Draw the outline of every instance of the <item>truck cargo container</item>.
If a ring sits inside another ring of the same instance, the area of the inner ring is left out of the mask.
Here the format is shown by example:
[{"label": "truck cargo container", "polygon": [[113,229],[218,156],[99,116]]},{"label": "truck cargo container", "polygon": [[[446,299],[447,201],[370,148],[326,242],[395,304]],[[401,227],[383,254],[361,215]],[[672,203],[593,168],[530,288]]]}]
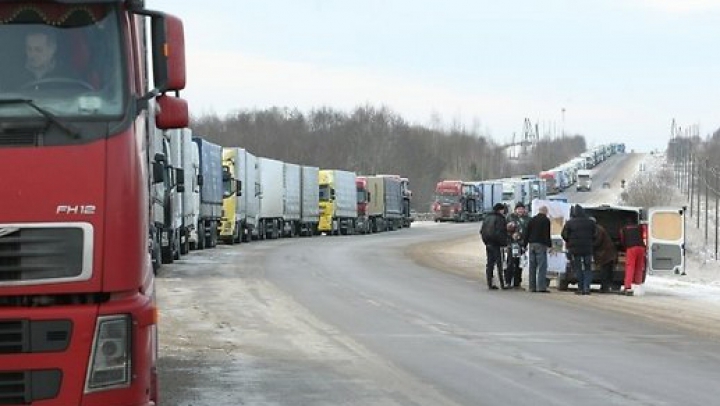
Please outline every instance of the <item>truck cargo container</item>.
[{"label": "truck cargo container", "polygon": [[180,138],[182,151],[181,158],[184,177],[182,199],[181,254],[186,254],[191,250],[197,249],[198,235],[198,225],[200,201],[200,187],[199,183],[200,169],[200,165],[198,147],[196,143],[192,141],[192,130],[185,128],[181,130]]},{"label": "truck cargo container", "polygon": [[193,140],[198,146],[200,170],[200,176],[199,180],[200,188],[200,206],[198,224],[198,249],[211,248],[217,246],[218,236],[218,226],[222,218],[223,196],[223,178],[230,176],[223,173],[222,156],[222,147],[206,140],[196,135]]},{"label": "truck cargo container", "polygon": [[319,220],[320,211],[319,204],[319,168],[311,166],[302,166],[301,187],[301,225],[300,236],[313,236],[317,231]]},{"label": "truck cargo container", "polygon": [[384,208],[384,186],[380,177],[362,176],[357,176],[356,183],[358,199],[357,204],[357,221],[356,225],[357,231],[364,234],[378,232],[385,229],[385,225],[383,220]]},{"label": "truck cargo container", "polygon": [[301,188],[302,179],[301,166],[297,164],[287,163],[283,163],[283,216],[282,235],[288,237],[293,237],[300,234],[301,220],[302,193]]},{"label": "truck cargo container", "polygon": [[383,212],[382,216],[385,224],[385,230],[392,231],[402,228],[404,224],[403,201],[402,180],[398,177],[379,176],[375,178],[381,179],[383,187]]},{"label": "truck cargo container", "polygon": [[283,218],[284,214],[284,162],[268,158],[258,157],[258,175],[260,187],[259,226],[260,238],[276,239],[281,236],[282,229],[284,222]]}]

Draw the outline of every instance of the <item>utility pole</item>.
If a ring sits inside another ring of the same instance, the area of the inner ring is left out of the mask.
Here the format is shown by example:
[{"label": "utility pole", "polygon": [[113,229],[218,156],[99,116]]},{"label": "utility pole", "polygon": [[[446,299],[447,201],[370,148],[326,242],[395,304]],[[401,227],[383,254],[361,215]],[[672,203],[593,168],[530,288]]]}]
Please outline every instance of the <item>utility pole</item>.
[{"label": "utility pole", "polygon": [[561,112],[562,120],[562,124],[561,135],[564,139],[565,135],[565,115],[566,109],[563,107],[562,106]]}]

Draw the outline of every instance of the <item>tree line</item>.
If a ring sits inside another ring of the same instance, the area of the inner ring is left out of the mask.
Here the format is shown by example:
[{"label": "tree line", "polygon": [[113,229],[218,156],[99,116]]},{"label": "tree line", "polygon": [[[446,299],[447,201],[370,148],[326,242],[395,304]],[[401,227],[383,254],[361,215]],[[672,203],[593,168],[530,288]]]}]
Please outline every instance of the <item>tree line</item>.
[{"label": "tree line", "polygon": [[475,130],[469,130],[456,125],[452,129],[431,128],[410,123],[386,107],[363,106],[347,112],[325,107],[303,113],[297,109],[281,108],[242,110],[220,117],[215,114],[207,114],[191,119],[191,128],[195,134],[223,146],[244,148],[256,155],[304,165],[318,166],[322,169],[342,169],[364,174],[397,174],[409,178],[413,195],[413,208],[420,212],[426,212],[432,201],[436,183],[445,179],[478,180],[494,179],[524,174],[535,174],[565,162],[586,150],[585,138],[580,135],[541,139],[534,148],[519,160],[511,160],[505,152],[507,148]]}]

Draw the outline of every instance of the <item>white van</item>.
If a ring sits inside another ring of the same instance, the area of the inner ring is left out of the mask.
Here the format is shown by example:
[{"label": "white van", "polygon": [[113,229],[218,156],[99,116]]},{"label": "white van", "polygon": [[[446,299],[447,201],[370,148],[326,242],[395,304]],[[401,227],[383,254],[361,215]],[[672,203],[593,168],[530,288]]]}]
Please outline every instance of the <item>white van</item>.
[{"label": "white van", "polygon": [[576,191],[591,191],[592,185],[592,172],[586,169],[582,169],[577,171],[577,178]]}]

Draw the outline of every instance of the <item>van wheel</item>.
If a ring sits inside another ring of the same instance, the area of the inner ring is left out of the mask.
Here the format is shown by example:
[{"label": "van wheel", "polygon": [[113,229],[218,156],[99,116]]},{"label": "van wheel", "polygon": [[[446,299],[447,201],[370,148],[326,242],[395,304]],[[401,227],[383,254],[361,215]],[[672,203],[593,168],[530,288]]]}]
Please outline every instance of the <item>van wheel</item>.
[{"label": "van wheel", "polygon": [[567,291],[569,286],[569,282],[567,278],[562,274],[559,274],[557,278],[557,287],[558,291]]}]

